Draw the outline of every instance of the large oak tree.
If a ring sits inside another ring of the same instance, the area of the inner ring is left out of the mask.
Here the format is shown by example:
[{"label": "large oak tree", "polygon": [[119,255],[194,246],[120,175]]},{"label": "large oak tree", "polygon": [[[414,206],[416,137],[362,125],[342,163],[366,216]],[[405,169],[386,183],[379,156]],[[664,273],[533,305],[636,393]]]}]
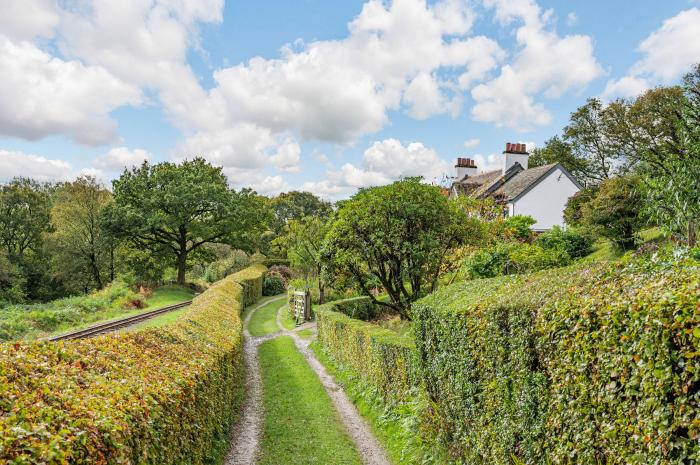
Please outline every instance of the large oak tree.
[{"label": "large oak tree", "polygon": [[130,240],[134,245],[160,252],[165,249],[170,252],[177,270],[177,283],[184,284],[188,257],[191,252],[208,243],[227,243],[237,248],[251,250],[257,245],[266,217],[266,210],[259,196],[249,189],[239,191],[229,188],[226,178],[221,169],[213,166],[200,157],[178,164],[166,162],[153,165],[146,163],[130,170],[125,170],[118,180],[113,181],[114,201],[105,211],[105,223],[114,234]]}]

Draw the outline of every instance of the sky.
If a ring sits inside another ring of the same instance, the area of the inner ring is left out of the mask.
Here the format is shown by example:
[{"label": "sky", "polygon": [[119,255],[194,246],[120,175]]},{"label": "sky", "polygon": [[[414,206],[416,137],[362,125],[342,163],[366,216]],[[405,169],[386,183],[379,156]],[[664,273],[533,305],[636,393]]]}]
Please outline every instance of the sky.
[{"label": "sky", "polygon": [[9,0],[0,2],[0,183],[18,175],[53,182],[90,174],[108,186],[124,169],[144,162],[180,161],[200,156],[223,168],[233,188],[250,187],[267,196],[291,190],[308,190],[330,200],[347,197],[360,187],[385,184],[407,176],[422,176],[429,182],[442,182],[453,174],[456,157],[474,158],[480,170],[498,167],[505,142],[527,143],[530,149],[559,134],[573,111],[591,96],[603,99],[630,98],[653,86],[675,84],[700,58],[700,0],[447,0],[431,1],[227,0]]}]

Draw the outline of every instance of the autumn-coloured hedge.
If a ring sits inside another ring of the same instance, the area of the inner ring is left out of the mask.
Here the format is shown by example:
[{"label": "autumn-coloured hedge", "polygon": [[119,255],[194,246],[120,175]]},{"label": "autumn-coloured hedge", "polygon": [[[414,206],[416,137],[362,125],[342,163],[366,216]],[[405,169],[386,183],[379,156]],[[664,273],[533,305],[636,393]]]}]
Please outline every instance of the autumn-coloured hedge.
[{"label": "autumn-coloured hedge", "polygon": [[234,416],[242,385],[241,309],[261,297],[262,279],[266,269],[263,265],[254,265],[215,284],[197,298],[177,323],[159,328],[103,336],[86,340],[59,342],[12,343],[0,345],[0,463],[27,464],[209,464],[219,456]]},{"label": "autumn-coloured hedge", "polygon": [[346,312],[353,313],[351,306],[357,306],[359,313],[366,312],[369,298],[354,298],[334,302],[316,307],[316,316],[318,328],[318,340],[322,347],[337,364],[354,372],[368,388],[374,390],[387,401],[401,401],[408,397],[417,379],[415,355],[415,348],[412,339],[376,325],[355,319],[343,313],[331,311],[340,307]]},{"label": "autumn-coloured hedge", "polygon": [[423,381],[431,402],[430,419],[442,442],[450,450],[455,462],[481,464],[541,463],[564,464],[699,464],[700,460],[700,262],[690,258],[657,258],[595,268],[566,268],[536,274],[470,281],[445,288],[414,305],[416,340]]}]

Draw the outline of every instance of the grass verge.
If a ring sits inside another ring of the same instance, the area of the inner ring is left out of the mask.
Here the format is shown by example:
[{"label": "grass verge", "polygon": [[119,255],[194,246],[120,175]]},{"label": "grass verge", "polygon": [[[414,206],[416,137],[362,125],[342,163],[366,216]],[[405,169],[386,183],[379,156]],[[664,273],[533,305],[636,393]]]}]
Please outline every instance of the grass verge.
[{"label": "grass verge", "polygon": [[250,319],[248,326],[248,330],[252,336],[263,336],[277,332],[279,329],[276,322],[277,312],[281,305],[285,305],[285,299],[278,296],[273,296],[278,298],[276,299],[272,299],[265,305],[257,309]]},{"label": "grass verge", "polygon": [[428,447],[423,447],[419,436],[414,433],[420,428],[417,421],[418,415],[413,411],[423,408],[419,400],[409,403],[405,403],[396,409],[389,408],[373,390],[362,383],[349,371],[338,366],[324,351],[318,342],[313,342],[310,346],[317,358],[326,369],[344,389],[346,393],[361,415],[369,424],[374,434],[384,447],[393,465],[407,465],[448,463],[443,454],[430,451]]},{"label": "grass verge", "polygon": [[259,348],[259,355],[264,391],[265,422],[259,464],[266,465],[292,464],[297,465],[358,465],[362,462],[352,442],[345,432],[329,397],[315,374],[296,348],[292,339],[286,335],[263,343]]},{"label": "grass verge", "polygon": [[281,318],[282,326],[287,330],[291,330],[296,327],[296,323],[291,314],[289,309],[286,305],[281,311]]}]

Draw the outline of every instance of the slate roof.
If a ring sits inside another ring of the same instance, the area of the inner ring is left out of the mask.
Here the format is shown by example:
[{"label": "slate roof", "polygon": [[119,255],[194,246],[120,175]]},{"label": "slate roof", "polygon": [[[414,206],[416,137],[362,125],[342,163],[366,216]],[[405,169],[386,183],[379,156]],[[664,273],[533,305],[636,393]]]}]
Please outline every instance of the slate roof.
[{"label": "slate roof", "polygon": [[516,199],[533,187],[557,166],[576,184],[580,185],[559,165],[555,163],[525,170],[518,164],[509,169],[504,176],[500,170],[491,171],[467,178],[455,183],[454,187],[458,193],[478,197],[492,196],[501,201],[510,202]]},{"label": "slate roof", "polygon": [[536,184],[558,164],[555,163],[521,171],[510,179],[492,193],[495,197],[508,201],[512,201],[528,190]]}]

